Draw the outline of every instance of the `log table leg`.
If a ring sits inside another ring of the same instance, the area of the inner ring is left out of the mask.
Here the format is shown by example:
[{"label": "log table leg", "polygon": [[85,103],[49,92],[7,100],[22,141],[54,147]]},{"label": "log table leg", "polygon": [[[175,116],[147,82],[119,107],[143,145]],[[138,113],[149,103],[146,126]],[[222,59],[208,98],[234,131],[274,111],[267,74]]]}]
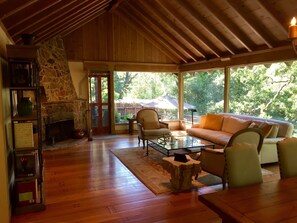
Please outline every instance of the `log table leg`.
[{"label": "log table leg", "polygon": [[170,180],[173,187],[178,190],[190,190],[192,187],[192,177],[196,175],[200,170],[201,169],[200,165],[200,161],[195,160],[190,157],[190,156],[186,155],[188,160],[188,162],[184,163],[185,162],[174,161],[174,157],[164,157],[163,159],[164,163],[164,167],[171,175],[171,180]]}]

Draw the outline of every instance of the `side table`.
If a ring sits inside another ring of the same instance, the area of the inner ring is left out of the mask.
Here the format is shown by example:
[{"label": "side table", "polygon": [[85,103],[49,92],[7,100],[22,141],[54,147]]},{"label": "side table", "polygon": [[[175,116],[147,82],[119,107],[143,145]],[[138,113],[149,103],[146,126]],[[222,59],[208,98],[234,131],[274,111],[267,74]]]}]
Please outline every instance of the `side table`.
[{"label": "side table", "polygon": [[186,155],[188,162],[185,163],[177,161],[174,161],[174,157],[163,157],[164,164],[164,168],[171,174],[171,179],[170,181],[173,187],[178,190],[190,190],[192,187],[192,177],[196,175],[201,169],[200,165],[200,161],[195,160],[193,159],[188,155]]},{"label": "side table", "polygon": [[132,135],[134,131],[133,124],[134,126],[134,122],[138,121],[137,120],[136,118],[127,118],[129,125],[129,134],[131,134]]}]

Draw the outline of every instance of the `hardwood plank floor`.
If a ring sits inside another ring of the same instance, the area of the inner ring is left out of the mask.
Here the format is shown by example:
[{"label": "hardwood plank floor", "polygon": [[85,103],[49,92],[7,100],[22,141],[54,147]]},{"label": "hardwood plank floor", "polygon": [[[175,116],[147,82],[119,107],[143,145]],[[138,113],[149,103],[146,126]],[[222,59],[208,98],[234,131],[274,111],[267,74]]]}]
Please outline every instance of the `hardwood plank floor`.
[{"label": "hardwood plank floor", "polygon": [[58,223],[62,222],[81,223],[97,223],[102,222],[107,223],[124,222],[128,223],[137,222],[135,223],[170,222],[174,223],[181,222],[210,222],[214,223],[221,222],[219,217],[200,202],[198,200],[198,194],[205,193],[218,188],[205,188],[189,192],[156,195],[147,188],[108,150],[114,148],[126,148],[138,146],[137,136],[123,135],[118,136],[96,137],[90,143],[86,140],[77,145],[61,149],[51,150],[44,151],[46,206],[46,210],[44,211],[22,215],[12,217],[12,223]]}]

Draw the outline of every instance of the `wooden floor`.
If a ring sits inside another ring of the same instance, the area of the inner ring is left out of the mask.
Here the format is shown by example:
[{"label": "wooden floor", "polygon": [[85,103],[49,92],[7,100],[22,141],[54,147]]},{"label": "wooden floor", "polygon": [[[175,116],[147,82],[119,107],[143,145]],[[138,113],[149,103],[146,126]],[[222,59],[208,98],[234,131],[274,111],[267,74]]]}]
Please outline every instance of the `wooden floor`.
[{"label": "wooden floor", "polygon": [[120,136],[95,137],[93,141],[84,141],[77,145],[61,149],[49,150],[44,151],[45,173],[46,197],[46,209],[45,211],[16,216],[12,217],[12,223],[60,223],[64,222],[79,223],[95,223],[103,222],[107,223],[124,222],[150,223],[157,222],[210,222],[214,223],[221,222],[219,217],[198,201],[198,194],[205,193],[221,188],[206,188],[188,192],[156,195],[147,188],[108,150],[114,148],[127,148],[137,146],[138,142],[136,136],[124,135]]}]

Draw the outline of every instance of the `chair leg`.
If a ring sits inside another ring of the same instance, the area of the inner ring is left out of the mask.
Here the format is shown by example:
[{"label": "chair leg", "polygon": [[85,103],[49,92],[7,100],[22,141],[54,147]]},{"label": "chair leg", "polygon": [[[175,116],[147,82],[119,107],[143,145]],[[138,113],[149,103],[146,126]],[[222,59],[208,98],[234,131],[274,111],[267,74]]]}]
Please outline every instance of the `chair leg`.
[{"label": "chair leg", "polygon": [[226,179],[224,177],[222,178],[223,190],[227,189],[226,188]]}]

